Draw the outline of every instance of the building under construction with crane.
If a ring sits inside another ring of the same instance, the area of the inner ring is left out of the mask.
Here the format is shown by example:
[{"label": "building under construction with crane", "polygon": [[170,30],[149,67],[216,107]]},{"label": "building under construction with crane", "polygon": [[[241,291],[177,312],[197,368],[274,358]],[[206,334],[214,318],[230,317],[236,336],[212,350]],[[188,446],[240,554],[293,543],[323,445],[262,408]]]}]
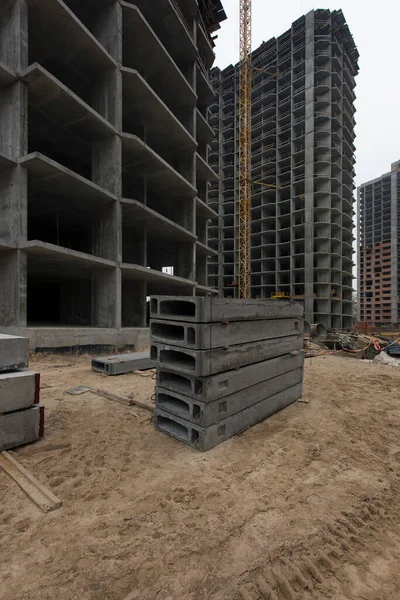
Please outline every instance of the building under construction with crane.
[{"label": "building under construction with crane", "polygon": [[[304,304],[306,321],[340,329],[352,327],[352,313],[354,182],[354,121],[355,80],[358,70],[358,52],[342,11],[313,10],[293,23],[287,32],[264,43],[252,53],[251,132],[251,189],[250,296],[256,298],[282,297],[294,299]],[[243,255],[240,251],[240,144],[243,139],[240,128],[240,100],[243,96],[240,65],[212,71],[213,83],[218,92],[217,101],[211,106],[209,121],[217,136],[211,146],[210,163],[220,176],[220,181],[212,184],[209,206],[219,213],[219,220],[209,227],[209,244],[219,253],[208,262],[208,284],[222,291],[225,297],[240,297],[240,260]]]},{"label": "building under construction with crane", "polygon": [[[207,221],[217,216],[208,204],[208,183],[218,179],[208,163],[208,148],[214,134],[207,120],[207,110],[215,97],[209,74],[214,61],[214,36],[226,16],[220,0],[6,0],[0,6],[0,330],[29,336],[33,347],[135,345],[141,328],[147,327],[146,299],[154,293],[201,295],[207,293],[207,256],[216,252],[207,245]],[[144,340],[148,340],[148,329],[142,330]]]}]

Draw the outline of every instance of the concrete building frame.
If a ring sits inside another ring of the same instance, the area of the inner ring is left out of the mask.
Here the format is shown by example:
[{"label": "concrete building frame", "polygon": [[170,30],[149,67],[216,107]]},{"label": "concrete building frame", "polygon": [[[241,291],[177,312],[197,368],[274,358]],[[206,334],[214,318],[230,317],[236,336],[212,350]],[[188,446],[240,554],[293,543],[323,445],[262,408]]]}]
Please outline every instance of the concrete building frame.
[{"label": "concrete building frame", "polygon": [[[207,109],[215,97],[209,74],[214,59],[213,34],[226,17],[220,0],[135,0],[4,0],[0,12],[0,330],[29,335],[33,347],[86,345],[133,346],[147,324],[146,297],[156,293],[199,295],[208,293],[206,259],[217,252],[208,246],[207,223],[217,215],[208,203],[209,183],[218,181],[208,162],[209,145],[214,134],[207,120]],[[172,266],[173,275],[162,271]]]},{"label": "concrete building frame", "polygon": [[[358,52],[342,11],[313,10],[294,22],[287,32],[264,43],[253,52],[252,60],[254,67],[252,114],[252,179],[254,183],[252,198],[252,274],[251,287],[252,297],[269,298],[276,292],[282,292],[304,304],[306,321],[320,322],[329,327],[344,329],[352,327],[352,313],[354,185],[354,121],[355,80],[358,70]],[[217,100],[210,108],[209,120],[217,136],[211,145],[210,162],[219,175],[219,181],[212,184],[210,195],[211,205],[219,214],[218,221],[209,225],[209,243],[219,254],[208,261],[208,285],[220,289],[225,297],[236,297],[238,278],[238,197],[237,184],[238,152],[238,64],[222,70],[212,69],[213,84],[219,92]]]}]

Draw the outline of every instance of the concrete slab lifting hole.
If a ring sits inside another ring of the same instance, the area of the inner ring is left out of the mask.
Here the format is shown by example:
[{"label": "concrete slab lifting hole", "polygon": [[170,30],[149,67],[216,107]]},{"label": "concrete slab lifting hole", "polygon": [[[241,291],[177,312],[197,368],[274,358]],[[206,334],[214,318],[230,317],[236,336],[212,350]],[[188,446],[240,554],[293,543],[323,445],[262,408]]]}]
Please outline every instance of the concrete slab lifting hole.
[{"label": "concrete slab lifting hole", "polygon": [[209,427],[258,403],[266,400],[277,394],[302,382],[303,374],[303,369],[300,368],[257,384],[243,391],[243,390],[207,403],[195,400],[183,395],[160,387],[156,388],[156,407],[202,427]]},{"label": "concrete slab lifting hole", "polygon": [[230,370],[278,356],[289,354],[293,351],[301,351],[303,342],[302,334],[270,340],[264,340],[208,350],[193,350],[165,344],[152,344],[150,352],[152,360],[156,363],[158,368],[166,368],[172,370],[178,374],[203,377]]},{"label": "concrete slab lifting hole", "polygon": [[292,403],[301,397],[302,385],[298,384],[223,420],[218,423],[206,428],[201,427],[158,407],[155,410],[155,427],[162,432],[201,451],[207,451],[224,441],[263,420]]},{"label": "concrete slab lifting hole", "polygon": [[303,319],[275,319],[256,321],[236,321],[221,323],[189,323],[157,319],[151,320],[150,331],[152,342],[202,350],[224,347],[263,340],[280,338],[303,333]]}]

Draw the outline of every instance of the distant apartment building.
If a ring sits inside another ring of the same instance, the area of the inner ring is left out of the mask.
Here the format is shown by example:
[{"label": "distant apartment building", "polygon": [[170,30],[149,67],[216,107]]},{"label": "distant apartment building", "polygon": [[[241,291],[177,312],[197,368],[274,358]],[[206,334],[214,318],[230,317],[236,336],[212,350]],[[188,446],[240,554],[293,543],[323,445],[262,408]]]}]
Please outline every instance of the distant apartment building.
[{"label": "distant apartment building", "polygon": [[[355,78],[358,72],[358,52],[341,10],[313,10],[294,22],[287,32],[264,43],[252,53],[254,67],[252,100],[252,216],[251,297],[269,298],[279,293],[303,303],[307,321],[320,322],[329,327],[347,328],[352,326],[353,240],[354,174]],[[238,129],[239,68],[232,65],[221,71],[217,68],[212,70],[213,84],[219,95],[210,109],[209,121],[217,136],[211,147],[209,161],[221,178],[212,185],[209,194],[210,204],[219,214],[219,222],[213,222],[209,229],[209,244],[220,254],[210,260],[208,266],[208,284],[221,290],[224,297],[237,296],[238,272]]]},{"label": "distant apartment building", "polygon": [[399,242],[400,196],[400,160],[391,164],[391,171],[363,184],[359,187],[357,196],[358,206],[358,282],[359,289],[358,298],[358,317],[359,321],[377,325],[381,324],[396,323],[400,322],[399,291],[399,258],[400,246]]}]

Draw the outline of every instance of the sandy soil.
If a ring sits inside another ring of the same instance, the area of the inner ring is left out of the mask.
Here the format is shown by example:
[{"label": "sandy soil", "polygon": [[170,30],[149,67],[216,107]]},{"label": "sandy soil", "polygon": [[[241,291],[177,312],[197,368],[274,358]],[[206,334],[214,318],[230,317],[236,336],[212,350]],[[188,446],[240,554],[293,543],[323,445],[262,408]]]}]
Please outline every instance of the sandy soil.
[{"label": "sandy soil", "polygon": [[16,458],[63,500],[63,508],[44,516],[6,475],[0,472],[0,600],[252,600],[329,599],[394,600],[400,598],[400,526],[399,519],[400,479],[400,422],[400,369],[346,358],[327,356],[307,361],[304,396],[308,403],[298,403],[204,455],[154,431],[149,413],[136,407],[128,408],[90,393],[78,396],[64,394],[69,387],[87,384],[152,404],[153,380],[133,374],[112,378],[91,373],[89,358],[34,358],[31,366],[42,373],[42,398],[47,410],[46,438],[39,443],[17,450]]}]

